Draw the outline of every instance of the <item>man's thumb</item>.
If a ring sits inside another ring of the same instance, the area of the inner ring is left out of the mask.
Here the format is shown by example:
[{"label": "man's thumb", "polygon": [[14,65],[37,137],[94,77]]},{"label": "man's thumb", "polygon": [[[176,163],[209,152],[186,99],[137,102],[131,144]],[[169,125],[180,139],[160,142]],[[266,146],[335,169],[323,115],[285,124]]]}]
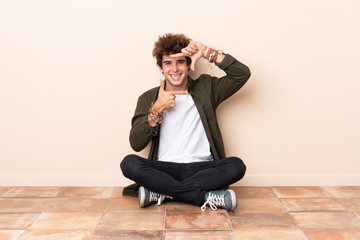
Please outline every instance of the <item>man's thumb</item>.
[{"label": "man's thumb", "polygon": [[160,80],[160,90],[165,91],[165,81],[164,80]]},{"label": "man's thumb", "polygon": [[194,73],[195,69],[195,62],[192,62],[190,67],[191,71],[193,71]]}]

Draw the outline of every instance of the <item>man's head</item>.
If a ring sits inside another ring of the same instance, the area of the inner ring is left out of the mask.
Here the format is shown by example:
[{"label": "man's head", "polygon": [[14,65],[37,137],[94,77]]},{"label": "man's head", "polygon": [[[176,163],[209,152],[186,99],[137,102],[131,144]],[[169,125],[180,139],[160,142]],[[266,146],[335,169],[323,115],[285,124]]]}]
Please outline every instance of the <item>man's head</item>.
[{"label": "man's head", "polygon": [[[173,54],[180,53],[183,48],[187,47],[191,40],[186,36],[183,34],[178,34],[168,33],[163,35],[158,38],[157,42],[155,42],[153,51],[152,52],[153,57],[155,57],[157,64],[160,68],[162,68],[163,56],[165,55],[169,55]],[[190,67],[191,61],[190,57],[186,57],[187,63]]]},{"label": "man's head", "polygon": [[174,57],[170,55],[180,53],[182,49],[187,47],[190,42],[189,38],[182,34],[175,34],[169,33],[159,37],[158,41],[154,43],[153,56],[156,58],[159,69],[163,74],[166,80],[168,90],[186,90],[188,82],[188,73],[191,62],[191,58],[183,56],[179,57]]}]

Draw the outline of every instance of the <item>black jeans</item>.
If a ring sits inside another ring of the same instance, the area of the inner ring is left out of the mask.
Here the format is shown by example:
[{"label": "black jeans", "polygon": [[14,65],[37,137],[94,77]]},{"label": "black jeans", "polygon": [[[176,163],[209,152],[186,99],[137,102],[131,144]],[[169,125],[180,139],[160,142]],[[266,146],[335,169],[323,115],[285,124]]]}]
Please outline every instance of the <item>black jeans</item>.
[{"label": "black jeans", "polygon": [[149,160],[133,154],[125,157],[121,163],[120,166],[124,176],[130,179],[154,192],[170,196],[177,200],[184,201],[199,206],[203,204],[205,200],[205,194],[209,191],[222,189],[242,179],[246,170],[246,166],[240,158],[235,157],[231,157],[223,159],[206,162],[184,163],[177,163]]}]

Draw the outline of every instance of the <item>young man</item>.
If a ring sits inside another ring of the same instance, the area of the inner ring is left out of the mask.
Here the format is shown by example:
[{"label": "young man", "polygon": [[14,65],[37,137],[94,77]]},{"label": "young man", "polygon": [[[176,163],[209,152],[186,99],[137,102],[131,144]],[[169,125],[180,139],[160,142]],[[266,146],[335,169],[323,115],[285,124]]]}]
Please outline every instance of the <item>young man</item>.
[{"label": "young man", "polygon": [[[249,69],[230,55],[206,46],[199,42],[192,41],[183,34],[173,34],[169,33],[159,37],[154,46],[153,55],[156,59],[159,70],[163,73],[165,80],[161,80],[160,86],[149,90],[141,95],[138,99],[137,106],[132,121],[132,127],[130,133],[130,144],[135,151],[142,151],[151,141],[152,143],[148,159],[135,155],[127,155],[120,164],[123,175],[137,183],[124,188],[124,195],[137,195],[141,208],[156,203],[160,205],[166,196],[198,206],[205,210],[207,203],[215,211],[218,207],[230,210],[235,209],[237,205],[234,190],[225,190],[229,185],[241,180],[247,170],[242,160],[236,157],[226,158],[222,138],[216,117],[216,108],[222,102],[238,91],[250,77]],[[195,64],[200,58],[204,58],[208,61],[215,64],[227,74],[223,77],[219,78],[204,74],[194,81],[188,74],[190,69],[195,71]]]}]

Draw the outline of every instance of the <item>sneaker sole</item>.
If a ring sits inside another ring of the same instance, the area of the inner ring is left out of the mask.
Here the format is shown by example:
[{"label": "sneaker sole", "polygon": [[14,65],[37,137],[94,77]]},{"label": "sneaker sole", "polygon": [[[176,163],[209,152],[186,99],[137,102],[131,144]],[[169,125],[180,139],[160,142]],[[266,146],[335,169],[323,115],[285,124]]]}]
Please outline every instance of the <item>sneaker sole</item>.
[{"label": "sneaker sole", "polygon": [[232,190],[227,190],[230,194],[231,195],[231,199],[233,204],[231,209],[229,210],[233,210],[237,208],[237,201],[235,192]]},{"label": "sneaker sole", "polygon": [[139,193],[138,192],[139,203],[140,207],[144,207],[145,199],[145,191],[144,187],[140,186],[139,191],[138,189]]}]

